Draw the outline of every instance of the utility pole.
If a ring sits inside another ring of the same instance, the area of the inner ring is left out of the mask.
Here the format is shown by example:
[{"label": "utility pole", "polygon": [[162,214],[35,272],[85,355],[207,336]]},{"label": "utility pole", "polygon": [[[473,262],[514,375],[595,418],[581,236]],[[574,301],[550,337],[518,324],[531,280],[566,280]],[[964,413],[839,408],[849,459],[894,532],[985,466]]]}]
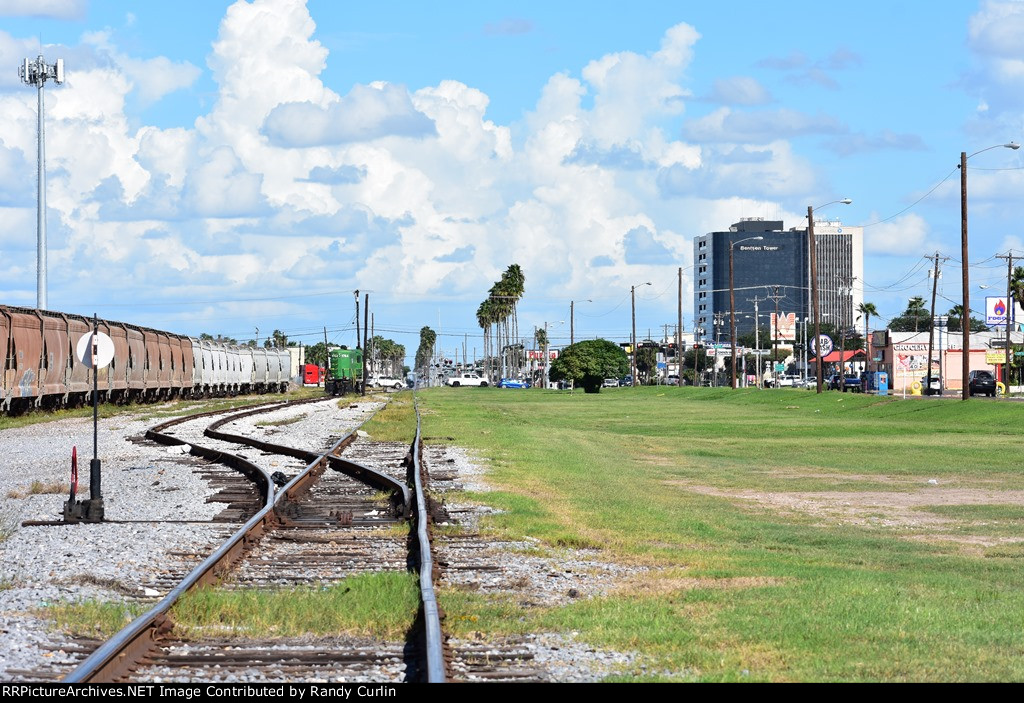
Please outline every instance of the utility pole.
[{"label": "utility pole", "polygon": [[632,324],[632,333],[631,342],[632,346],[631,363],[631,385],[635,387],[637,384],[637,378],[636,355],[637,351],[636,344],[636,324],[635,301],[635,292],[636,288],[646,285],[651,285],[650,281],[638,285],[631,286],[631,302]]},{"label": "utility pole", "polygon": [[[320,374],[318,369],[318,375],[323,377],[325,389],[330,393],[330,388],[328,384],[327,378],[330,374],[331,364],[328,343],[327,330],[325,325],[324,329],[325,351],[325,358],[323,366],[324,370],[324,374]],[[319,386],[319,381],[317,385]]]},{"label": "utility pole", "polygon": [[359,300],[359,289],[354,290],[355,306],[356,339],[356,348],[360,350],[360,343],[361,337],[359,317],[360,317]]},{"label": "utility pole", "polygon": [[704,350],[706,359],[706,345],[700,344],[703,339],[703,329],[699,327],[694,327],[694,351],[695,355],[694,364],[695,371],[694,376],[694,385],[700,387],[702,383],[700,360],[699,352]]},{"label": "utility pole", "polygon": [[367,367],[366,358],[366,352],[368,341],[366,337],[368,333],[368,325],[369,305],[368,301],[369,295],[367,292],[364,296],[364,317],[363,332],[364,338],[363,343],[364,357],[364,361],[362,369],[362,395],[366,396]]},{"label": "utility pole", "polygon": [[766,300],[756,296],[752,299],[747,299],[748,302],[754,302],[755,338],[755,355],[757,360],[756,375],[756,384],[759,389],[761,386],[762,372],[760,367],[761,353],[759,339],[759,302]]},{"label": "utility pole", "polygon": [[[929,332],[929,349],[926,387],[925,392],[926,395],[931,395],[932,372],[932,363],[934,344],[935,312],[935,308],[937,292],[937,285],[940,274],[939,267],[940,259],[944,260],[949,257],[941,257],[938,250],[933,257],[924,257],[934,260],[934,267],[930,274],[933,279],[933,286],[930,311],[931,321]],[[940,376],[940,395],[943,382]]]},{"label": "utility pole", "polygon": [[631,373],[630,384],[635,387],[637,378],[636,363],[636,355],[637,351],[636,346],[635,311],[635,286],[631,286],[631,316],[632,321],[631,336],[631,354],[630,358],[631,364]]},{"label": "utility pole", "polygon": [[779,302],[783,296],[779,292],[779,286],[775,286],[773,295],[766,296],[770,299],[775,301],[775,323],[773,327],[772,349],[773,369],[774,386],[778,389],[778,371],[776,370],[777,360],[778,333],[779,321]]},{"label": "utility pole", "polygon": [[[1009,374],[1010,373],[1011,347],[1010,336],[1012,315],[1015,309],[1015,303],[1011,298],[1011,289],[1013,270],[1013,263],[1014,257],[1011,249],[1006,255],[997,256],[996,258],[1007,260],[1007,282],[1006,305],[1006,328],[1005,351],[1005,361],[1003,367],[1003,375],[1002,382],[1005,384],[1008,395],[1010,383]],[[969,323],[969,316],[965,314],[968,325]]]},{"label": "utility pole", "polygon": [[[683,358],[681,348],[681,340],[683,319],[682,316],[682,267],[678,268],[678,305],[676,335],[676,358],[678,370],[677,386],[681,387],[684,385],[683,362]],[[695,368],[696,366],[696,355],[695,357]]]},{"label": "utility pole", "polygon": [[836,315],[840,329],[839,364],[839,381],[842,392],[846,392],[845,379],[845,369],[844,365],[845,353],[846,329],[847,331],[846,320],[843,314],[845,310],[844,297],[851,295],[853,283],[853,279],[843,279],[840,281],[837,311]]},{"label": "utility pole", "polygon": [[960,168],[961,182],[961,240],[962,282],[962,314],[961,318],[962,336],[962,400],[968,400],[970,396],[968,385],[968,379],[970,368],[970,328],[969,279],[967,194],[967,162],[968,156],[966,152],[961,152]]},{"label": "utility pole", "polygon": [[714,337],[715,361],[712,368],[712,386],[717,387],[717,378],[718,374],[717,367],[717,361],[718,349],[720,342],[720,327],[724,322],[724,313],[720,312],[716,312],[714,316]]}]

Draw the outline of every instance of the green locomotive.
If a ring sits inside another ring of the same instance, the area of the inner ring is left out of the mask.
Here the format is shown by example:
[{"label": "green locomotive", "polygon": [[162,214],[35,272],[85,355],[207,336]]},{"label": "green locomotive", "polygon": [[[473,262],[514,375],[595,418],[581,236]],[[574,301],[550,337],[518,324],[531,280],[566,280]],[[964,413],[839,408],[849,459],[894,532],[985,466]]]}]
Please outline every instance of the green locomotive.
[{"label": "green locomotive", "polygon": [[363,352],[359,349],[352,349],[340,348],[329,351],[329,364],[325,386],[327,395],[343,395],[351,391],[360,390],[363,379]]}]

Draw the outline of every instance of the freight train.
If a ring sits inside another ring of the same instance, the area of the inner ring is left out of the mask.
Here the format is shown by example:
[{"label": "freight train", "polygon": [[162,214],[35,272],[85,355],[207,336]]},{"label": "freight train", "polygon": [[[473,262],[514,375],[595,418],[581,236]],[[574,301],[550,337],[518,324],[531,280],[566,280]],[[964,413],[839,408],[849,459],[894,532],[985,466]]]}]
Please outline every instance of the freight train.
[{"label": "freight train", "polygon": [[[227,345],[114,321],[98,320],[98,329],[113,340],[114,360],[97,374],[100,402],[122,402],[286,391],[290,373],[290,356],[288,350]],[[81,406],[90,399],[94,381],[91,368],[81,363],[75,355],[76,343],[93,329],[93,320],[77,315],[0,305],[0,350],[3,354],[2,376],[0,380],[0,412],[15,413],[32,408],[55,408]]]}]

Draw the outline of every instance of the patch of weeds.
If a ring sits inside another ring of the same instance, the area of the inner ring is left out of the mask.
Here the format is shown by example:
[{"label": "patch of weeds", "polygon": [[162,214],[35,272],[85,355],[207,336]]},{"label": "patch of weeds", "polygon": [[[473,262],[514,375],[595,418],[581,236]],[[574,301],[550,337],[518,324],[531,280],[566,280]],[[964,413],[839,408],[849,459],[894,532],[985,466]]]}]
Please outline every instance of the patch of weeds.
[{"label": "patch of weeds", "polygon": [[395,492],[393,491],[376,491],[372,497],[372,502],[379,504],[390,504],[390,503]]},{"label": "patch of weeds", "polygon": [[[19,499],[27,497],[31,495],[47,495],[66,494],[70,492],[70,485],[59,481],[50,481],[46,482],[35,480],[26,488],[8,490],[7,497],[13,499]],[[79,493],[82,493],[89,486],[79,486]]]},{"label": "patch of weeds", "polygon": [[304,413],[294,417],[273,421],[268,421],[257,423],[256,427],[273,427],[284,426],[297,423],[305,419],[308,415]]},{"label": "patch of weeds", "polygon": [[410,443],[415,433],[415,415],[411,394],[400,393],[392,397],[385,407],[379,411],[361,428],[376,441],[390,441],[406,443]]},{"label": "patch of weeds", "polygon": [[1020,543],[1003,545],[986,549],[983,554],[985,558],[1014,559],[1024,559],[1024,544]]},{"label": "patch of weeds", "polygon": [[963,505],[946,505],[924,506],[921,510],[955,520],[959,522],[958,528],[962,533],[997,536],[1018,536],[1024,526],[1024,506],[1011,504],[965,504]]},{"label": "patch of weeds", "polygon": [[434,534],[438,536],[459,536],[465,533],[465,528],[461,525],[449,523],[445,525],[434,525],[432,529]]},{"label": "patch of weeds", "polygon": [[100,602],[90,600],[76,603],[63,603],[53,604],[34,611],[37,616],[53,621],[57,629],[73,636],[110,638],[149,608],[144,604],[121,602],[123,603]]},{"label": "patch of weeds", "polygon": [[246,637],[325,635],[344,633],[390,639],[401,639],[414,621],[418,608],[418,592],[416,576],[407,572],[379,572],[354,576],[331,586],[268,590],[239,590],[203,589],[188,594],[175,605],[172,618],[185,631],[205,636]]}]

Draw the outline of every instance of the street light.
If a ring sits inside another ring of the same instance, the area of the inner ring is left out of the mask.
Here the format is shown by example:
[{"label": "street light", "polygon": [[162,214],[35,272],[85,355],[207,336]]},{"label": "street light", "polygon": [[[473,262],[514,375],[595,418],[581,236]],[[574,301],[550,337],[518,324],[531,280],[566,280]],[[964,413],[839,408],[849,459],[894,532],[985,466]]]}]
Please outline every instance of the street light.
[{"label": "street light", "polygon": [[[544,336],[544,360],[543,387],[546,391],[548,387],[549,379],[549,345],[548,328],[549,322],[545,321],[544,326],[545,335]],[[559,324],[564,324],[564,321],[556,321],[549,323],[553,325]]]},{"label": "street light", "polygon": [[637,355],[636,342],[635,319],[635,288],[643,286],[648,286],[652,285],[649,281],[641,284],[631,286],[632,327],[632,331],[631,342],[632,346],[631,363],[631,384],[635,387],[637,384],[636,353]]},{"label": "street light", "polygon": [[[820,319],[817,268],[817,256],[814,232],[813,206],[808,206],[808,244],[810,251],[811,277],[811,289],[814,325],[815,329],[814,340],[816,347],[816,391],[819,395],[823,389],[823,366],[820,346]],[[821,209],[832,204],[840,203],[847,205],[852,203],[851,199],[845,198],[840,200],[830,202],[817,208]]]},{"label": "street light", "polygon": [[764,239],[763,235],[762,236],[750,237],[734,242],[730,242],[729,253],[729,273],[730,295],[731,335],[731,388],[737,389],[736,356],[736,339],[737,335],[736,328],[735,303],[734,296],[734,247],[738,244],[748,241],[760,241]]},{"label": "street light", "polygon": [[[571,299],[570,308],[570,345],[574,344],[574,307],[575,301]],[[588,299],[582,302],[592,303],[594,301]]]},{"label": "street light", "polygon": [[982,152],[1001,147],[1016,150],[1020,148],[1019,144],[1012,142],[994,145],[968,155],[962,151],[959,167],[961,171],[961,186],[962,282],[962,307],[963,311],[961,323],[963,334],[962,363],[962,399],[966,401],[970,396],[968,378],[970,371],[969,355],[970,351],[970,326],[968,242],[967,187],[967,160],[972,157]]}]

